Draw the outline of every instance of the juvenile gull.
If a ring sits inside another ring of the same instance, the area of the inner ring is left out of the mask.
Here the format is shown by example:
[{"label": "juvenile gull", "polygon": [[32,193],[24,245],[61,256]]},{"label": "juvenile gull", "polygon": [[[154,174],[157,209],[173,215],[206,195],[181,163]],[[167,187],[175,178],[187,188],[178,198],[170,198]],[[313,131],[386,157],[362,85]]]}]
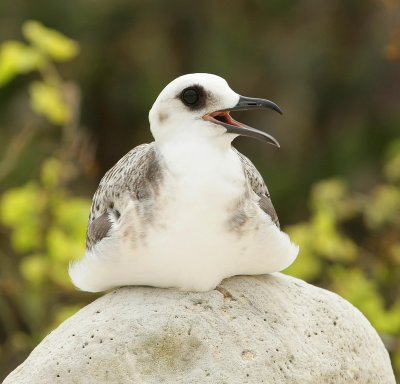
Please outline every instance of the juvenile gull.
[{"label": "juvenile gull", "polygon": [[149,113],[150,129],[156,141],[135,147],[105,174],[94,196],[87,231],[85,258],[71,264],[69,271],[72,281],[81,290],[94,292],[125,285],[145,285],[161,287],[174,287],[184,290],[204,291],[214,289],[221,280],[229,276],[263,274],[279,271],[289,266],[298,255],[298,248],[279,227],[279,222],[264,181],[251,161],[231,146],[233,139],[239,135],[257,138],[278,146],[278,142],[270,135],[235,121],[230,115],[230,111],[269,108],[281,113],[280,108],[271,101],[240,96],[232,90],[224,79],[215,75],[198,73],[179,77],[166,86],[156,100]]}]

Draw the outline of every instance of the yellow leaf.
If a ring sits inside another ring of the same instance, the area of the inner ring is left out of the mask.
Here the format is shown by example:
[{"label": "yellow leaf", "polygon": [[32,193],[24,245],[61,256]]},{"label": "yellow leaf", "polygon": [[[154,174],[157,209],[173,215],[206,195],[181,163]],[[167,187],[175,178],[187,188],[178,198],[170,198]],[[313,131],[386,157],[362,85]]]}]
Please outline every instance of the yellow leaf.
[{"label": "yellow leaf", "polygon": [[33,48],[16,41],[8,41],[0,46],[0,86],[5,84],[14,78],[16,75],[26,73],[39,68],[44,65],[44,60],[41,54]]},{"label": "yellow leaf", "polygon": [[28,21],[24,23],[22,30],[25,37],[36,47],[42,52],[48,55],[55,60],[62,61],[66,61],[76,56],[79,51],[79,47],[78,43],[55,30],[47,28],[37,21]]},{"label": "yellow leaf", "polygon": [[43,82],[36,81],[30,85],[31,107],[37,113],[43,115],[51,122],[55,124],[62,124],[68,121],[70,117],[70,112],[67,105],[63,99],[61,91],[59,87]]}]

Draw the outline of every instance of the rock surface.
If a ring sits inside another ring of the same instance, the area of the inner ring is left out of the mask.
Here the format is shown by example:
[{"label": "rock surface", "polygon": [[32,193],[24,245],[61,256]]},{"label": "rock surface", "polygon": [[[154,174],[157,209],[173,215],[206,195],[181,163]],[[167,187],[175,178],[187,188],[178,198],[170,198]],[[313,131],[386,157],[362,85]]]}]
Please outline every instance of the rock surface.
[{"label": "rock surface", "polygon": [[216,290],[204,293],[194,293],[143,287],[129,287],[116,290],[96,300],[66,321],[43,340],[30,355],[27,360],[6,378],[5,384],[88,383],[132,383],[139,384],[168,383],[253,384],[270,383],[353,383],[390,384],[395,382],[388,354],[380,338],[365,317],[349,303],[335,294],[282,274],[274,274],[269,276],[236,277],[225,280]]}]

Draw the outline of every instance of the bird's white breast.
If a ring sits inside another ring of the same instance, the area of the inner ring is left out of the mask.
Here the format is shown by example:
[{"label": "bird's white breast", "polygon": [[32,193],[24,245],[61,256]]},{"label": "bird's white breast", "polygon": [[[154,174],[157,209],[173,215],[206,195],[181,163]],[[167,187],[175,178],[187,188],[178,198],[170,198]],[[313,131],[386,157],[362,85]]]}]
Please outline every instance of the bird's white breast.
[{"label": "bird's white breast", "polygon": [[198,143],[181,145],[175,144],[161,148],[162,159],[166,168],[159,204],[162,208],[157,214],[157,220],[149,232],[149,242],[146,247],[147,256],[160,262],[160,255],[163,255],[161,262],[165,277],[166,273],[179,278],[186,285],[196,284],[196,279],[202,284],[202,280],[215,279],[220,279],[218,269],[225,270],[230,269],[232,246],[235,235],[228,232],[228,223],[236,204],[244,193],[246,188],[244,174],[240,160],[232,150],[223,150]]}]

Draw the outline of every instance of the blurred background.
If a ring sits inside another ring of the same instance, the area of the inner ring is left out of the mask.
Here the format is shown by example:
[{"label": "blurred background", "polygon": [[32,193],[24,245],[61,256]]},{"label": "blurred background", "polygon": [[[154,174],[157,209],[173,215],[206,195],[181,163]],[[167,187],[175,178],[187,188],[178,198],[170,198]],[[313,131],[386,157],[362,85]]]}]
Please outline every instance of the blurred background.
[{"label": "blurred background", "polygon": [[76,291],[70,283],[67,272],[68,262],[83,255],[86,224],[91,198],[102,175],[133,146],[152,140],[148,127],[147,114],[156,97],[165,85],[179,75],[192,72],[211,72],[226,78],[232,88],[242,95],[272,99],[284,109],[283,117],[273,113],[243,113],[239,119],[274,135],[281,143],[281,150],[250,139],[238,138],[234,146],[251,158],[267,182],[282,226],[301,247],[300,256],[286,272],[333,291],[349,300],[362,311],[378,331],[390,353],[397,375],[400,371],[400,6],[399,0],[299,0],[237,0],[229,2],[215,2],[107,0],[35,1],[14,0],[11,6],[7,1],[0,1],[0,380],[24,360],[32,349],[52,329],[83,306],[95,299],[96,295]]}]

